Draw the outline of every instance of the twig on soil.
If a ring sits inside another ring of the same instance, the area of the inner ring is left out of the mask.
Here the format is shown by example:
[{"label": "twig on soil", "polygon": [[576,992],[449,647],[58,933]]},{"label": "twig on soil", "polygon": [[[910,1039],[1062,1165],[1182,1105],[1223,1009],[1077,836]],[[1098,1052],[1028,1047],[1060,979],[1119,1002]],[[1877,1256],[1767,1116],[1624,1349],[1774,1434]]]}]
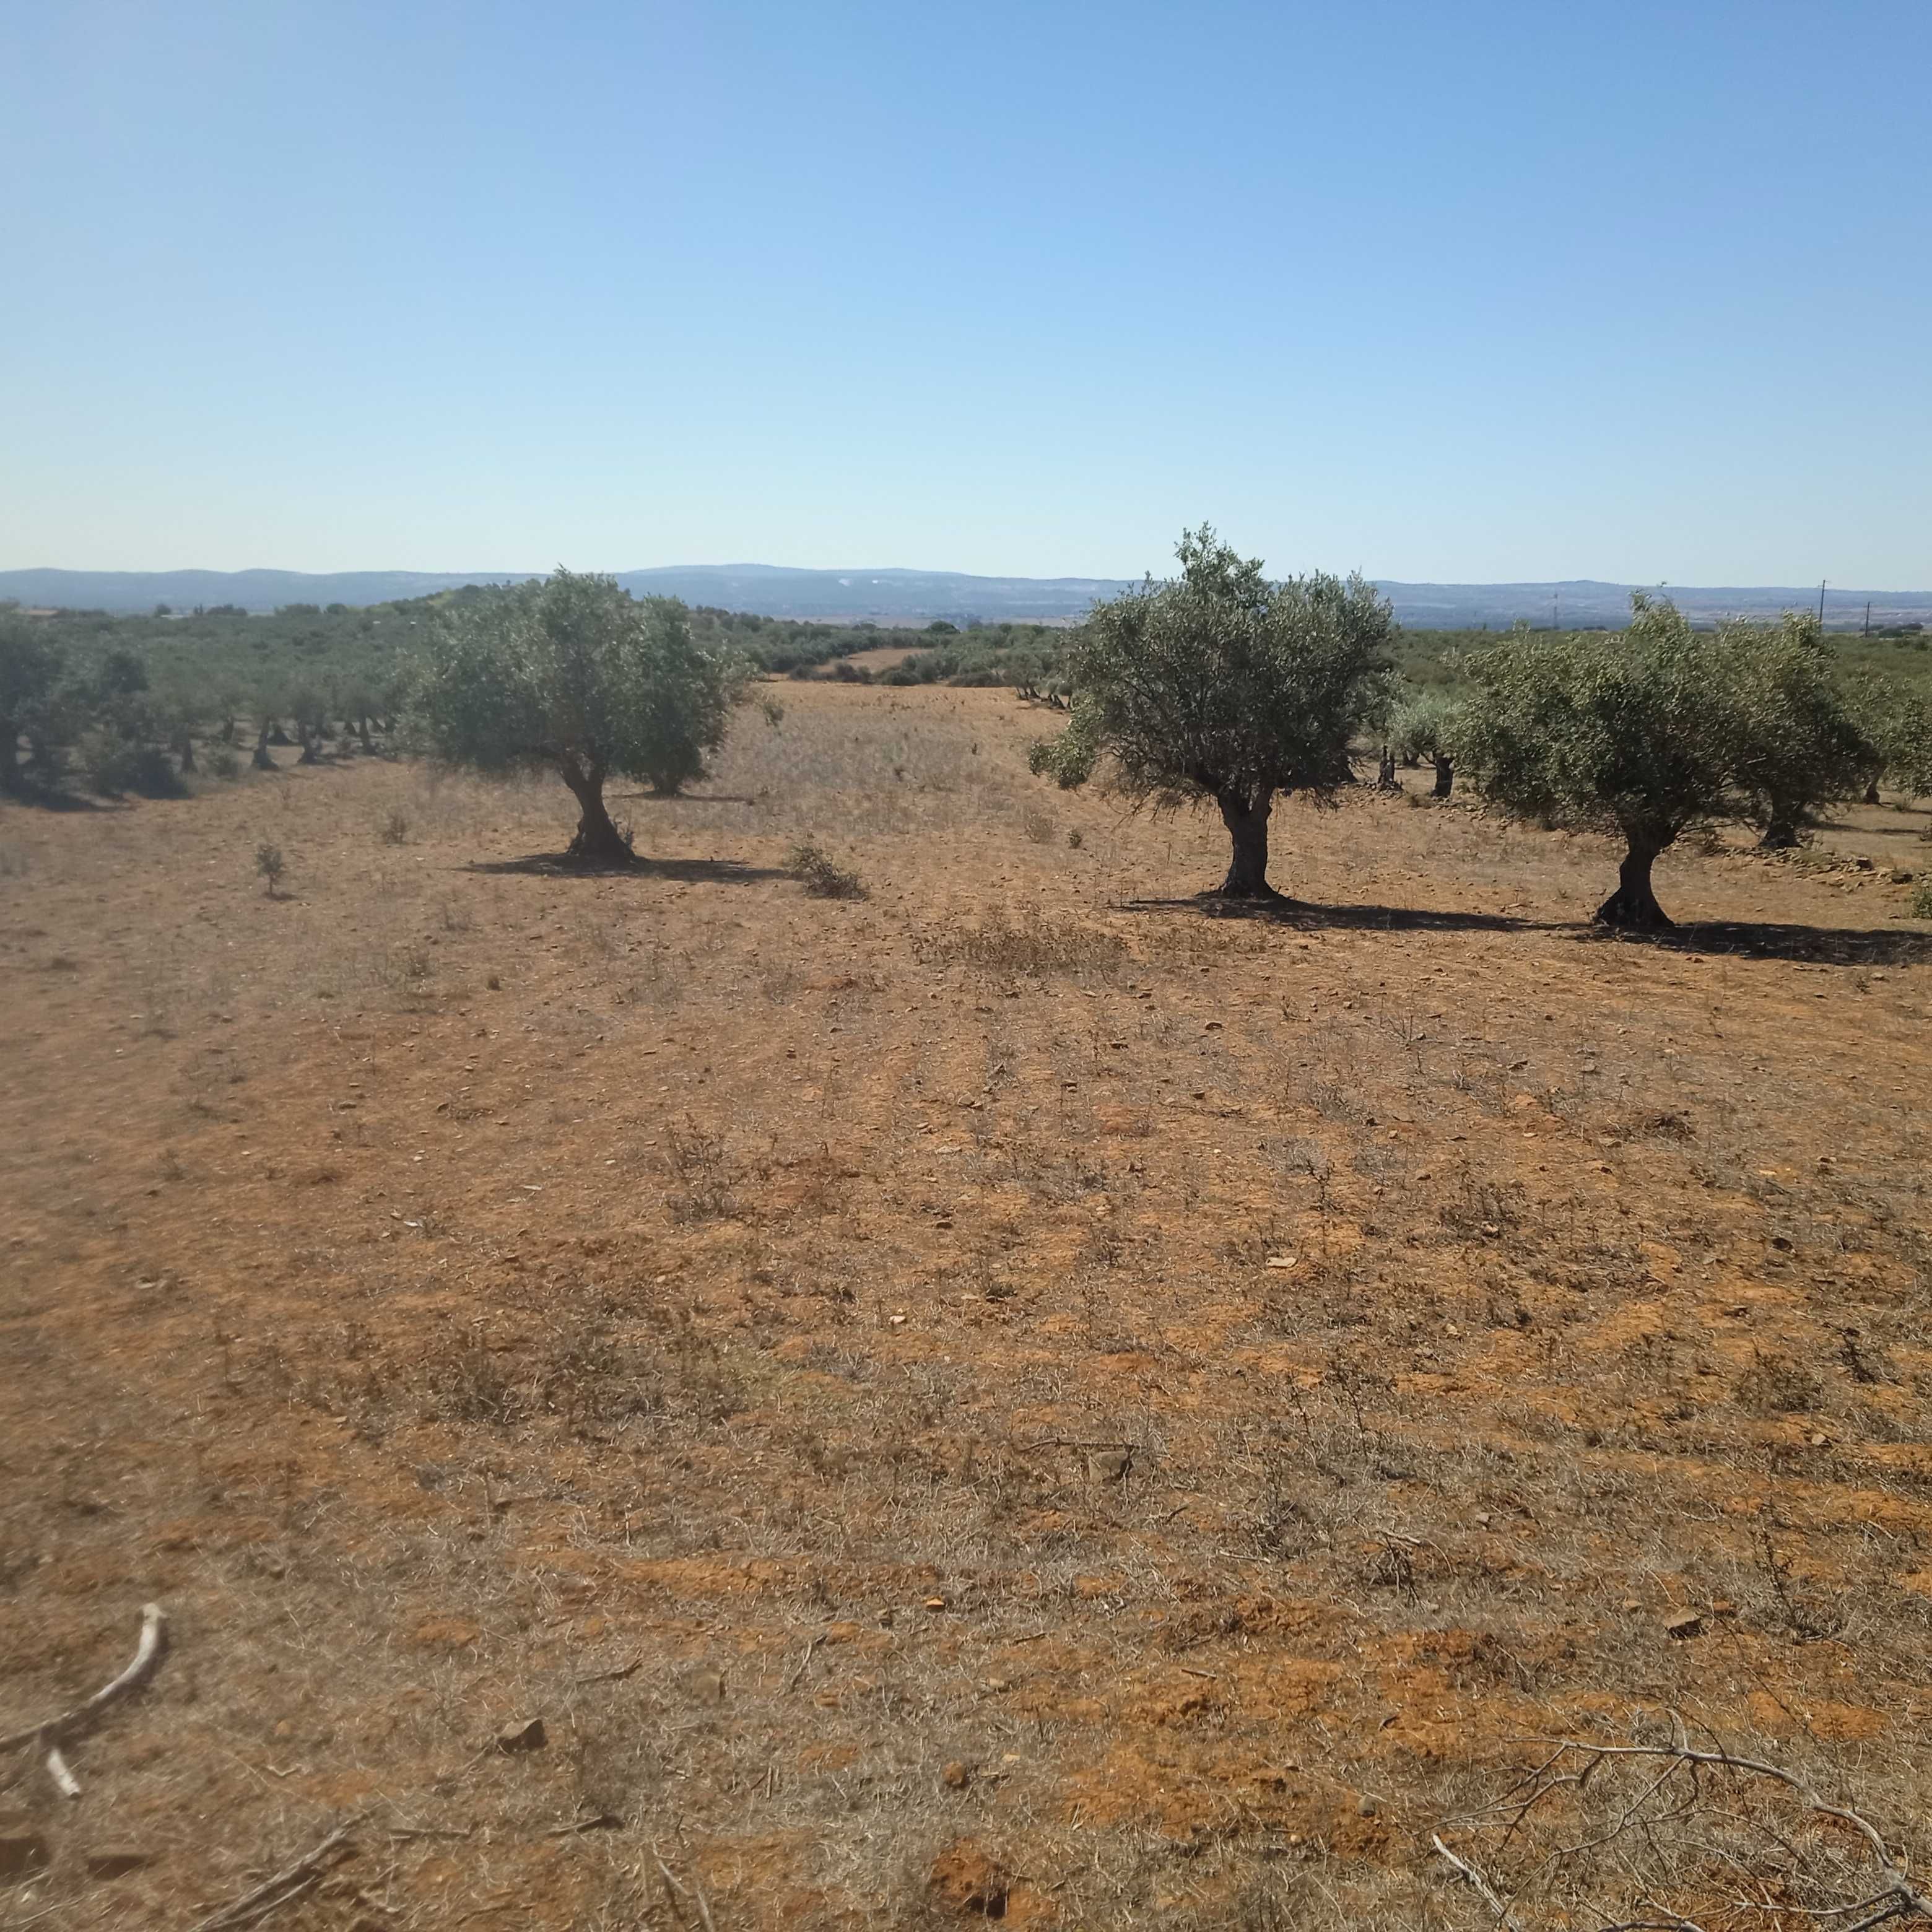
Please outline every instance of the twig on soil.
[{"label": "twig on soil", "polygon": [[364,1816],[359,1814],[336,1828],[313,1850],[294,1861],[246,1895],[197,1922],[190,1932],[229,1932],[268,1913],[322,1876],[321,1864],[344,1840]]},{"label": "twig on soil", "polygon": [[804,1654],[788,1680],[786,1687],[788,1690],[795,1688],[805,1674],[817,1650],[824,1641],[822,1634],[813,1636],[808,1642]]},{"label": "twig on soil", "polygon": [[627,1678],[637,1671],[643,1660],[640,1654],[626,1664],[608,1670],[575,1676],[574,1682],[580,1685],[621,1681]]},{"label": "twig on soil", "polygon": [[688,1888],[675,1877],[654,1846],[652,1851],[652,1859],[671,1892],[676,1896],[690,1899],[695,1906],[706,1932],[716,1932],[709,1901],[694,1869]]},{"label": "twig on soil", "polygon": [[62,1796],[71,1799],[77,1798],[82,1796],[82,1789],[69,1767],[58,1745],[52,1745],[48,1750],[45,1762],[50,1778]]},{"label": "twig on soil", "polygon": [[[1483,1820],[1503,1826],[1503,1846],[1526,1828],[1531,1814],[1561,1790],[1581,1792],[1598,1768],[1620,1760],[1643,1760],[1665,1767],[1600,1834],[1551,1854],[1556,1863],[1598,1850],[1634,1832],[1648,1836],[1657,1826],[1688,1816],[1697,1802],[1697,1780],[1701,1772],[1720,1771],[1768,1779],[1791,1791],[1814,1815],[1848,1826],[1863,1839],[1884,1882],[1881,1891],[1859,1901],[1826,1907],[1796,1906],[1814,1919],[1859,1917],[1847,1932],[1861,1932],[1889,1921],[1910,1918],[1932,1921],[1932,1895],[1914,1886],[1876,1826],[1849,1806],[1828,1802],[1805,1778],[1778,1764],[1732,1754],[1724,1748],[1693,1749],[1682,1718],[1672,1712],[1677,1741],[1666,1744],[1610,1745],[1571,1739],[1540,1739],[1550,1750],[1541,1762],[1520,1778],[1501,1799],[1463,1823]],[[1474,1884],[1504,1927],[1511,1926],[1508,1907],[1478,1869],[1457,1855],[1437,1835],[1431,1839],[1435,1850]],[[1695,1922],[1644,1897],[1636,1902],[1664,1918],[1628,1921],[1606,1928],[1606,1932],[1634,1932],[1637,1927],[1661,1926],[1661,1932],[1683,1932]],[[1679,1771],[1687,1772],[1692,1783],[1690,1802],[1666,1801],[1673,1808],[1660,1814],[1652,1804]]]},{"label": "twig on soil", "polygon": [[166,1616],[160,1605],[151,1602],[142,1607],[141,1631],[135,1656],[126,1668],[84,1702],[55,1719],[0,1737],[0,1751],[39,1743],[52,1748],[80,1732],[115,1701],[143,1682],[158,1664],[164,1646]]},{"label": "twig on soil", "polygon": [[1437,1852],[1468,1880],[1496,1916],[1498,1924],[1514,1932],[1517,1932],[1507,1903],[1500,1898],[1484,1875],[1478,1868],[1450,1850],[1439,1834],[1432,1834],[1432,1844]]}]

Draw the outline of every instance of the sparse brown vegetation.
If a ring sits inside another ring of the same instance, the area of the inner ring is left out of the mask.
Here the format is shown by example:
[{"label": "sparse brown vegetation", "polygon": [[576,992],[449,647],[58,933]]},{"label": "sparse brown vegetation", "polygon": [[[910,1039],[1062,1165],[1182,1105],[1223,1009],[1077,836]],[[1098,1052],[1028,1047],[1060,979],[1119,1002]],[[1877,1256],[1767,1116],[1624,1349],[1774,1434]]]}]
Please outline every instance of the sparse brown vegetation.
[{"label": "sparse brown vegetation", "polygon": [[[1432,1846],[1437,1834],[1506,1895],[1517,1929],[1642,1916],[1642,1890],[1710,1931],[1787,1924],[1881,1892],[1868,1843],[1762,1778],[1720,1770],[1647,1837],[1546,1865],[1650,1788],[1635,1760],[1552,1793],[1508,1845],[1490,1807],[1560,1742],[1670,1744],[1676,1710],[1700,1743],[1792,1769],[1923,1863],[1924,1659],[1932,1639],[1928,938],[1886,868],[1806,871],[1723,844],[1661,860],[1673,896],[1726,922],[1661,945],[1590,934],[1608,846],[1436,808],[1277,807],[1300,903],[1277,916],[1209,918],[1176,901],[1226,849],[1217,820],[1127,820],[1102,798],[1054,795],[1061,836],[1022,837],[1036,718],[1006,694],[820,683],[788,689],[782,730],[742,731],[701,796],[637,803],[650,866],[567,873],[525,862],[555,841],[551,785],[494,786],[362,757],[100,814],[0,806],[14,1119],[0,1152],[0,1733],[74,1705],[120,1667],[142,1602],[169,1609],[175,1654],[86,1748],[82,1801],[61,1801],[35,1766],[4,1793],[47,1856],[0,1892],[0,1922],[182,1932],[354,1822],[330,1864],[269,1922],[313,1928],[697,1925],[842,1928],[966,1924],[993,1898],[1012,1925],[1494,1928],[1498,1915]],[[1924,821],[1891,806],[1820,831],[1820,851],[1894,852]],[[821,907],[784,876],[805,844],[872,882],[869,898]],[[268,812],[301,877],[274,907],[243,888]]]}]

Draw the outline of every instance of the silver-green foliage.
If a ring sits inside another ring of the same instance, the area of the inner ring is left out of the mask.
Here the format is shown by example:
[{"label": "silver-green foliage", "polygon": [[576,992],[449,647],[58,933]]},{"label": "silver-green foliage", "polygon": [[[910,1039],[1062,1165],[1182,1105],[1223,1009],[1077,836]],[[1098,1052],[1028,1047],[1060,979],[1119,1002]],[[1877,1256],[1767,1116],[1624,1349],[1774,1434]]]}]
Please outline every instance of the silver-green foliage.
[{"label": "silver-green foliage", "polygon": [[1324,574],[1270,581],[1258,560],[1243,560],[1206,525],[1184,534],[1178,548],[1180,574],[1098,605],[1067,650],[1072,715],[1061,737],[1035,747],[1032,764],[1067,787],[1084,782],[1103,754],[1111,757],[1114,784],[1132,802],[1165,806],[1210,800],[1220,807],[1237,848],[1226,890],[1265,890],[1265,820],[1276,794],[1300,791],[1326,799],[1348,778],[1351,740],[1386,712],[1392,682],[1390,608],[1364,580]]},{"label": "silver-green foliage", "polygon": [[1716,635],[1696,633],[1670,602],[1634,596],[1632,623],[1624,634],[1540,634],[1519,629],[1468,660],[1468,688],[1455,735],[1462,768],[1487,797],[1508,810],[1546,824],[1594,829],[1622,836],[1628,849],[1618,891],[1598,910],[1605,923],[1651,927],[1667,923],[1649,888],[1651,863],[1690,827],[1732,813],[1736,713],[1724,649]]},{"label": "silver-green foliage", "polygon": [[1737,622],[1698,633],[1668,601],[1636,594],[1627,632],[1558,635],[1520,630],[1468,660],[1468,692],[1449,735],[1465,771],[1492,801],[1546,824],[1593,829],[1621,836],[1627,848],[1618,890],[1598,910],[1605,923],[1643,927],[1668,925],[1649,886],[1652,862],[1692,826],[1726,818],[1746,818],[1765,826],[1768,843],[1794,843],[1806,815],[1820,805],[1856,794],[1885,762],[1857,700],[1838,680],[1831,650],[1813,618],[1792,613],[1774,625]]},{"label": "silver-green foliage", "polygon": [[1879,777],[1911,800],[1932,794],[1932,704],[1923,690],[1876,672],[1866,672],[1854,680],[1849,693],[1849,702],[1860,730],[1876,748]]},{"label": "silver-green foliage", "polygon": [[1820,806],[1855,796],[1876,777],[1885,762],[1885,754],[1861,722],[1856,704],[1837,674],[1835,656],[1813,614],[1789,612],[1776,624],[1736,622],[1721,626],[1718,638],[1731,702],[1730,775],[1745,814],[1764,828],[1768,846],[1796,845],[1805,818]]},{"label": "silver-green foliage", "polygon": [[1423,760],[1432,760],[1448,748],[1452,734],[1454,706],[1440,692],[1405,685],[1396,698],[1389,724],[1390,743],[1403,764],[1412,765]]},{"label": "silver-green foliage", "polygon": [[674,598],[634,599],[611,578],[559,570],[549,578],[494,592],[447,614],[431,632],[417,670],[414,710],[428,748],[446,761],[495,775],[535,768],[558,771],[578,799],[582,814],[574,850],[586,856],[616,856],[628,848],[610,823],[602,801],[604,783],[614,776],[656,784],[698,776],[721,742],[744,680],[737,668],[694,643],[686,607]]}]

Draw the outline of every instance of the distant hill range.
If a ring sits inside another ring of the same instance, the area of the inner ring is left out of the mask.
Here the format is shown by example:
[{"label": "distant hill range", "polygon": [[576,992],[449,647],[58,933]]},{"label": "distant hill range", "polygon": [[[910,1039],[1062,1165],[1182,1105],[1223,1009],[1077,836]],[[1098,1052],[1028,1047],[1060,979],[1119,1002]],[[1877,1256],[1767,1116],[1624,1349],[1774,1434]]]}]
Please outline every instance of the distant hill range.
[{"label": "distant hill range", "polygon": [[[689,603],[780,617],[912,626],[944,618],[956,623],[1076,620],[1099,599],[1131,587],[1124,579],[1003,578],[900,569],[807,569],[748,565],[676,566],[617,573],[633,593],[675,596]],[[369,572],[315,574],[278,571],[118,572],[30,569],[0,572],[0,596],[32,608],[68,608],[126,613],[230,604],[261,612],[296,603],[361,605],[417,597],[465,585],[516,581],[532,573]],[[1377,581],[1402,623],[1417,628],[1505,627],[1520,620],[1538,626],[1620,626],[1628,618],[1631,586],[1586,580],[1544,583],[1446,584]],[[1816,608],[1816,587],[1667,586],[1666,593],[1695,622],[1730,615],[1762,616],[1790,608]],[[1834,629],[1862,626],[1869,603],[1873,626],[1932,621],[1932,592],[1832,589],[1826,590],[1826,623]]]}]

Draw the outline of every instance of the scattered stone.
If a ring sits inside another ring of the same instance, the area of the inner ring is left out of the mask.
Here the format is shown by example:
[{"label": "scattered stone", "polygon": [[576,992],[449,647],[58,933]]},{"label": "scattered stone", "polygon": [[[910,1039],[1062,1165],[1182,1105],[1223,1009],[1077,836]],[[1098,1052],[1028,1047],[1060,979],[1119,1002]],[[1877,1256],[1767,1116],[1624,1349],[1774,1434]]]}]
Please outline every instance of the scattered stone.
[{"label": "scattered stone", "polygon": [[1357,1808],[1358,1815],[1366,1818],[1378,1815],[1381,1808],[1379,1803],[1373,1796],[1365,1794],[1359,1799]]},{"label": "scattered stone", "polygon": [[725,1700],[727,1692],[726,1680],[723,1672],[714,1668],[699,1668],[691,1672],[686,1678],[686,1688],[698,1702],[721,1704]]},{"label": "scattered stone", "polygon": [[50,1847],[44,1836],[31,1829],[10,1829],[0,1834],[0,1884],[11,1884],[31,1877],[46,1868],[50,1859]]},{"label": "scattered stone", "polygon": [[942,1781],[946,1788],[956,1791],[967,1790],[973,1781],[974,1772],[972,1767],[959,1760],[952,1760],[945,1764],[941,1774]]},{"label": "scattered stone", "polygon": [[960,1912],[987,1918],[1004,1917],[1009,1888],[1007,1877],[974,1840],[963,1838],[938,1854],[930,1868],[927,1886],[937,1901]]},{"label": "scattered stone", "polygon": [[152,1853],[131,1846],[110,1846],[88,1853],[84,1862],[89,1875],[98,1879],[113,1879],[145,1868],[152,1862]]},{"label": "scattered stone", "polygon": [[1642,1606],[1640,1600],[1633,1598],[1625,1599],[1622,1604],[1622,1610],[1628,1613],[1635,1613],[1641,1611]]},{"label": "scattered stone", "polygon": [[1129,1450],[1108,1449],[1092,1452],[1088,1457],[1089,1474],[1094,1480],[1118,1482],[1124,1480],[1132,1469],[1132,1451]]},{"label": "scattered stone", "polygon": [[1669,1618],[1664,1625],[1666,1635],[1673,1641],[1686,1641],[1697,1637],[1702,1634],[1703,1623],[1701,1616],[1694,1612],[1686,1612]]},{"label": "scattered stone", "polygon": [[512,1754],[532,1752],[544,1748],[548,1744],[547,1730],[541,1717],[535,1717],[506,1726],[497,1733],[495,1747],[499,1752]]}]

